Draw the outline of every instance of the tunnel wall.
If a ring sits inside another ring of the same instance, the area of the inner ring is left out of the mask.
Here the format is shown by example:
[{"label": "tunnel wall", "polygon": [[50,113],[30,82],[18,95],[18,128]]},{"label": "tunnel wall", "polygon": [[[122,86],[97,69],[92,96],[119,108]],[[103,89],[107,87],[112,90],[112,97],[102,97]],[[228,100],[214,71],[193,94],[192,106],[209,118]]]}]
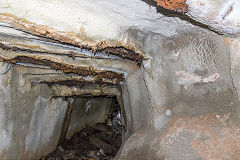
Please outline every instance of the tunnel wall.
[{"label": "tunnel wall", "polygon": [[0,153],[2,159],[38,159],[54,151],[59,141],[67,111],[70,106],[72,109],[70,123],[67,134],[67,138],[69,138],[76,132],[80,130],[87,125],[92,125],[98,122],[104,122],[108,115],[113,100],[109,98],[93,98],[90,107],[86,112],[86,104],[90,98],[64,98],[60,97],[52,98],[53,91],[51,89],[47,84],[39,83],[32,83],[35,82],[34,76],[40,76],[47,74],[47,72],[54,72],[53,70],[45,69],[40,69],[32,67],[27,67],[15,65],[11,65],[6,63],[1,63],[0,71],[5,74],[0,75],[1,88],[0,91],[0,106],[1,112],[0,121],[1,119],[0,127],[2,135],[0,139]]},{"label": "tunnel wall", "polygon": [[[22,67],[12,65],[9,71],[5,74],[1,76],[1,98],[0,105],[2,110],[3,116],[1,116],[1,127],[2,131],[1,134],[6,134],[1,136],[1,157],[4,159],[33,159],[38,158],[54,150],[57,144],[60,135],[63,122],[68,103],[60,98],[50,100],[49,89],[46,85],[39,85],[33,86],[27,81],[26,76],[30,73],[40,72],[36,69],[29,69]],[[1,69],[6,70],[2,64]]]},{"label": "tunnel wall", "polygon": [[[126,75],[126,79],[122,89],[122,96],[127,119],[128,128],[123,145],[116,159],[129,159],[133,158],[146,159],[196,159],[205,158],[209,156],[214,159],[225,159],[226,156],[232,159],[238,157],[240,133],[237,124],[239,121],[239,94],[238,79],[239,75],[238,70],[238,55],[239,41],[236,39],[229,39],[203,29],[182,30],[176,35],[167,38],[164,36],[151,32],[146,32],[136,29],[129,29],[125,38],[131,43],[136,43],[138,47],[143,48],[149,59],[143,62],[143,65],[136,70],[130,72]],[[1,124],[2,144],[0,148],[2,157],[12,159],[19,157],[26,159],[34,157],[39,157],[53,151],[57,145],[68,104],[68,102],[60,98],[55,99],[51,99],[51,92],[46,84],[34,84],[28,81],[27,75],[40,72],[40,69],[30,69],[30,67],[24,67],[13,65],[6,74],[1,75],[1,95],[2,122]],[[2,70],[7,69],[6,66],[2,66]],[[215,144],[220,148],[214,148]],[[230,149],[234,146],[234,150]]]},{"label": "tunnel wall", "polygon": [[[145,34],[138,30],[129,30],[128,35],[130,39],[144,48],[146,54],[152,57],[149,61],[145,61],[140,74],[135,73],[128,77],[129,82],[127,87],[129,91],[132,110],[134,132],[125,143],[121,151],[116,159],[130,159],[138,157],[140,159],[176,159],[180,160],[191,159],[228,159],[239,159],[239,154],[240,144],[238,140],[240,133],[238,128],[239,114],[238,83],[237,76],[238,78],[238,54],[235,50],[239,45],[232,46],[228,39],[224,38],[219,35],[201,29],[199,30],[183,30],[177,35],[167,38],[157,34],[151,33]],[[239,44],[236,40],[234,44]],[[214,147],[216,143],[219,147]],[[137,123],[141,122],[142,126]],[[229,149],[234,147],[234,150]],[[143,83],[138,82],[143,81]]]},{"label": "tunnel wall", "polygon": [[[71,105],[72,105],[72,109],[70,121],[66,136],[67,139],[70,139],[73,135],[74,133],[78,132],[84,128],[84,127],[93,125],[97,123],[104,123],[105,121],[108,117],[111,110],[111,107],[113,107],[112,100],[111,98],[94,98],[90,99],[88,98],[76,98]],[[90,103],[89,104],[89,105],[86,104]]]},{"label": "tunnel wall", "polygon": [[69,128],[67,135],[69,139],[75,132],[80,130],[87,125],[94,124],[98,122],[103,122],[107,117],[112,101],[111,99],[97,98],[92,100],[91,106],[87,112],[85,112],[86,108],[87,98],[71,100],[69,98],[64,100],[61,97],[52,99],[51,90],[46,84],[35,84],[31,83],[31,76],[37,73],[41,75],[40,73],[44,74],[49,71],[44,70],[13,65],[7,65],[6,63],[2,63],[1,69],[2,73],[7,72],[3,75],[0,75],[1,81],[0,103],[1,113],[1,135],[0,154],[2,159],[37,159],[54,151],[59,141],[67,109],[71,104],[73,109]]},{"label": "tunnel wall", "polygon": [[[27,19],[37,24],[20,25],[19,30],[26,29],[36,35],[45,36],[65,42],[72,42],[68,45],[75,45],[81,42],[86,45],[103,41],[115,47],[121,45],[132,48],[146,56],[141,66],[137,66],[135,62],[130,62],[125,59],[111,62],[106,60],[92,59],[88,61],[81,61],[72,57],[63,59],[71,64],[83,64],[90,64],[99,69],[110,68],[115,71],[124,71],[125,80],[122,95],[125,107],[128,126],[126,138],[116,159],[175,159],[180,160],[217,159],[221,160],[230,159],[240,159],[239,124],[239,38],[233,38],[217,34],[219,27],[217,23],[212,23],[213,18],[217,18],[215,22],[220,22],[223,27],[227,27],[226,23],[231,26],[228,18],[236,19],[235,14],[231,15],[232,9],[238,12],[238,7],[234,8],[229,2],[222,10],[221,2],[217,10],[218,14],[214,15],[210,12],[210,18],[201,13],[202,7],[198,7],[194,12],[201,19],[203,15],[211,26],[217,28],[214,32],[207,27],[191,21],[187,21],[183,16],[173,17],[172,15],[158,13],[157,9],[137,0],[124,0],[120,1],[110,0],[93,1],[89,0],[73,1],[60,1],[34,0],[28,1],[23,9],[24,0],[15,2],[6,0],[1,3],[2,12],[18,16],[20,20]],[[19,154],[22,158],[24,148],[23,143],[11,138],[17,137],[13,130],[17,130],[22,119],[17,114],[24,109],[20,106],[12,105],[11,101],[16,102],[22,102],[22,99],[16,99],[20,92],[10,85],[2,83],[2,110],[1,115],[2,121],[1,134],[7,138],[2,139],[2,156],[10,156],[11,150],[14,158]],[[31,104],[29,108],[25,107],[31,114],[34,102],[30,99]],[[16,121],[7,121],[8,127],[6,128],[5,118],[11,119],[12,115]],[[22,80],[17,78],[12,85],[16,85]],[[20,139],[24,139],[26,133],[25,128]],[[20,152],[14,152],[14,147],[19,148]],[[7,82],[5,75],[0,81]],[[216,8],[215,3],[211,3],[211,8]],[[9,19],[5,13],[2,19]],[[73,36],[72,31],[81,38]],[[51,56],[55,60],[61,59],[56,57]],[[19,108],[12,113],[13,108]],[[39,89],[36,93],[44,91]],[[9,16],[12,21],[14,16]],[[32,118],[28,118],[28,124]],[[11,93],[13,90],[17,95]],[[203,4],[195,1],[199,5]],[[29,100],[28,96],[24,97]]]}]

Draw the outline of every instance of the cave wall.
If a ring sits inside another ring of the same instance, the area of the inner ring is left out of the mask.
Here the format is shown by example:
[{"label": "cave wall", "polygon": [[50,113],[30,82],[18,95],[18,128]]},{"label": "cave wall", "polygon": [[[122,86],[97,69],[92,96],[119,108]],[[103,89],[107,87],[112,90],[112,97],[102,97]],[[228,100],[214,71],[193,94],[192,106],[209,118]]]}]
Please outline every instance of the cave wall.
[{"label": "cave wall", "polygon": [[3,115],[1,118],[1,127],[3,136],[1,138],[1,157],[4,159],[27,159],[38,158],[45,154],[54,150],[58,142],[58,138],[59,138],[68,103],[60,98],[52,99],[50,97],[48,85],[41,85],[31,86],[31,84],[26,77],[40,71],[37,69],[28,68],[11,65],[7,67],[3,64],[1,68],[5,74],[1,76],[1,86],[2,90],[1,99],[1,107]]},{"label": "cave wall", "polygon": [[[132,35],[138,31],[129,31],[129,37],[133,38],[141,44],[145,51],[152,59],[145,63],[140,75],[135,79],[137,87],[132,84],[128,87],[129,93],[136,97],[130,97],[131,101],[138,100],[137,95],[132,93],[144,93],[144,98],[140,103],[148,102],[142,105],[131,103],[133,115],[140,119],[135,120],[142,123],[141,130],[135,131],[126,142],[118,158],[123,159],[138,157],[141,159],[208,159],[230,159],[239,158],[239,150],[240,148],[238,138],[240,134],[238,127],[239,117],[239,105],[237,83],[236,77],[239,77],[237,73],[238,55],[234,49],[237,45],[232,46],[228,39],[211,32],[201,29],[196,30],[183,30],[177,35],[167,38],[158,34],[150,33],[146,34],[142,33],[137,34],[142,36]],[[145,85],[138,82],[142,79]],[[148,125],[146,119],[150,120]],[[214,147],[216,143],[219,147]],[[139,126],[138,123],[133,126]],[[132,80],[130,76],[129,81]]]},{"label": "cave wall", "polygon": [[104,123],[108,117],[108,115],[112,109],[111,107],[113,107],[112,100],[111,98],[76,98],[71,105],[72,105],[72,109],[70,121],[66,135],[66,138],[69,139],[73,136],[74,133],[81,131],[84,127],[93,125],[97,123]]},{"label": "cave wall", "polygon": [[71,98],[53,97],[54,92],[51,87],[43,83],[39,83],[35,80],[42,76],[56,71],[43,68],[43,69],[32,66],[27,66],[11,65],[7,63],[1,63],[1,99],[0,104],[2,112],[1,121],[1,135],[2,133],[0,148],[1,158],[6,159],[37,159],[54,151],[59,142],[60,137],[62,132],[66,114],[69,108],[71,108],[69,124],[67,124],[67,128],[64,139],[69,138],[75,133],[79,131],[88,125],[93,125],[96,123],[103,123],[107,118],[112,106],[112,98],[93,98],[89,104],[89,108],[87,110],[87,102],[92,98]]},{"label": "cave wall", "polygon": [[[11,108],[11,98],[9,80],[11,76],[11,74],[7,73],[8,74],[4,74],[8,69],[9,65],[6,63],[1,63],[1,74],[0,79],[1,83],[0,88],[1,86],[0,93],[0,107],[1,111],[0,122],[1,122],[0,127],[1,138],[0,140],[1,144],[0,148],[1,156],[2,158],[6,153],[6,149],[10,146],[11,140],[11,135],[13,128],[13,124],[11,120],[12,113]],[[5,75],[2,75],[3,74]]]},{"label": "cave wall", "polygon": [[[231,34],[237,33],[238,29],[232,32],[228,32],[237,27],[229,28],[229,23],[224,28],[214,23],[207,17],[196,17],[198,21],[207,20],[205,24],[210,23],[210,27],[216,27],[215,33],[198,25],[194,25],[177,17],[165,16],[152,7],[141,1],[135,0],[111,1],[107,0],[95,1],[52,1],[40,0],[28,1],[25,9],[20,8],[24,1],[22,0],[15,3],[8,1],[1,2],[4,14],[0,16],[0,20],[21,30],[25,30],[33,35],[56,39],[62,43],[58,44],[34,42],[37,47],[28,42],[24,47],[48,52],[43,55],[33,52],[42,59],[50,59],[56,62],[75,65],[89,65],[98,71],[111,70],[118,74],[123,73],[124,78],[119,85],[121,86],[121,95],[126,113],[127,129],[121,149],[115,159],[185,159],[189,160],[204,159],[240,159],[239,120],[239,39],[216,33],[220,28],[222,32],[226,31]],[[17,72],[12,69],[0,79],[2,92],[1,103],[3,111],[1,115],[3,125],[1,134],[6,138],[2,139],[2,156],[19,156],[23,158],[41,154],[26,152],[25,157],[23,153],[25,142],[22,137],[26,137],[29,142],[33,133],[38,133],[32,125],[39,121],[39,126],[44,119],[38,119],[38,115],[47,116],[44,110],[39,109],[39,113],[35,114],[34,105],[36,100],[48,103],[48,98],[47,85],[36,86],[34,91],[30,91],[28,87],[18,86],[24,82],[19,75],[23,69]],[[140,66],[133,61],[122,58],[116,59],[112,56],[98,57],[98,59],[90,52],[97,48],[105,45],[112,47],[124,47],[145,58]],[[75,51],[76,55],[93,56],[88,59],[69,57],[63,57],[59,55],[53,55],[53,50],[58,51],[62,50],[66,53]],[[61,93],[68,96],[74,94],[79,93],[83,90],[67,86],[55,88]],[[7,53],[6,48],[1,50],[1,59],[11,58],[15,55],[33,55],[25,50],[14,53]],[[32,130],[27,137],[26,126],[20,136],[15,136],[19,125],[26,122]],[[74,48],[83,45],[91,47],[86,51],[80,51]],[[27,110],[27,118],[17,116],[21,110]],[[2,36],[1,41],[16,46],[16,44]],[[5,128],[5,119],[12,116],[16,118],[7,122],[9,128]],[[8,34],[19,33],[8,29],[1,32]],[[219,22],[228,22],[232,17],[231,13],[227,19]],[[98,88],[95,94],[104,94]],[[63,111],[66,102],[61,101]],[[19,19],[13,17],[7,14],[17,15]],[[5,83],[9,78],[13,84]],[[18,24],[24,17],[23,25]],[[60,125],[51,121],[55,127]],[[20,107],[16,104],[24,102]],[[43,98],[38,99],[39,93]],[[19,148],[19,152],[12,152]],[[34,141],[26,143],[31,145]],[[22,92],[27,93],[22,96]],[[59,117],[63,116],[59,112]],[[68,47],[64,46],[68,43]]]}]

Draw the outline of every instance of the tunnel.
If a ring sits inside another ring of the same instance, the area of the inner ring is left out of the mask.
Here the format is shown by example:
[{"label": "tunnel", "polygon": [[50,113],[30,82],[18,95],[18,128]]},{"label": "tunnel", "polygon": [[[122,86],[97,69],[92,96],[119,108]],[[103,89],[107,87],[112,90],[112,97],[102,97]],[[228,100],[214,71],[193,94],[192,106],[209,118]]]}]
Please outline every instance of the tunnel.
[{"label": "tunnel", "polygon": [[91,159],[89,158],[98,159],[109,159],[114,158],[121,146],[122,140],[122,136],[125,132],[124,115],[116,97],[89,97],[85,95],[84,97],[71,97],[66,101],[71,101],[70,105],[67,110],[65,118],[63,124],[61,133],[58,142],[57,149],[52,153],[46,156],[40,159],[52,159],[56,158],[63,159]]},{"label": "tunnel", "polygon": [[240,131],[239,127],[240,115],[239,108],[240,78],[240,42],[239,38],[240,30],[240,16],[239,12],[240,0],[136,0],[17,0],[0,0],[0,159],[23,160],[77,159],[152,160],[240,160]]}]

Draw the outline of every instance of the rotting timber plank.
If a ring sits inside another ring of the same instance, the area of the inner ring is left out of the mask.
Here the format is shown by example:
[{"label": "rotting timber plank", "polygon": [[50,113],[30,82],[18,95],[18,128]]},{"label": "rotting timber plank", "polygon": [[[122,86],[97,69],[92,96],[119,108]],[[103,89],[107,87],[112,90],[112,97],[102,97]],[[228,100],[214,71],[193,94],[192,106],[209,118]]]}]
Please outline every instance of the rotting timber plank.
[{"label": "rotting timber plank", "polygon": [[96,84],[103,85],[107,85],[112,86],[110,85],[115,85],[115,83],[108,82],[104,81],[101,79],[99,79],[87,80],[83,78],[80,78],[76,79],[72,78],[70,79],[61,80],[47,81],[42,81],[40,82],[46,84],[50,87],[54,85],[65,85],[70,87],[75,86],[80,86],[80,88],[86,83]]},{"label": "rotting timber plank", "polygon": [[31,56],[17,56],[13,58],[8,58],[0,57],[0,61],[2,61],[7,62],[12,64],[23,63],[39,65],[46,66],[50,67],[51,69],[60,70],[65,73],[67,74],[71,73],[84,76],[94,76],[98,81],[102,81],[103,79],[107,79],[113,81],[115,80],[116,85],[117,84],[122,81],[124,80],[124,74],[111,71],[107,70],[97,70],[95,69],[91,66],[76,66],[69,64],[57,62],[53,61],[54,60],[47,59]]},{"label": "rotting timber plank", "polygon": [[106,52],[107,54],[111,54],[116,56],[136,62],[138,66],[141,65],[142,61],[146,59],[147,59],[144,55],[144,54],[137,52],[134,46],[132,45],[123,45],[119,42],[117,42],[113,44],[109,42],[105,41],[96,42],[82,35],[77,34],[68,32],[61,32],[53,28],[47,26],[35,24],[35,23],[17,17],[13,15],[4,13],[0,13],[0,21],[9,23],[10,24],[16,29],[27,33],[33,35],[40,37],[47,38],[54,41],[59,43],[73,46],[91,51],[94,53],[101,52]]},{"label": "rotting timber plank", "polygon": [[[73,60],[76,58],[86,58],[103,59],[110,59],[108,58],[98,57],[94,56],[90,56],[82,54],[80,54],[76,52],[72,51],[62,52],[55,52],[44,50],[39,50],[39,49],[37,46],[38,50],[35,49],[34,46],[29,45],[25,45],[24,48],[12,45],[11,46],[4,44],[0,42],[0,48],[7,51],[24,52],[36,54],[45,54],[52,55],[67,56],[73,58]],[[22,46],[24,45],[22,44],[21,44]]]},{"label": "rotting timber plank", "polygon": [[56,97],[70,97],[68,96],[77,97],[86,97],[91,96],[89,97],[96,96],[118,96],[121,94],[121,90],[119,86],[113,85],[94,85],[87,83],[83,85],[85,86],[83,87],[75,86],[75,87],[63,85],[54,85],[50,87],[52,92],[52,94],[51,94],[53,98]]},{"label": "rotting timber plank", "polygon": [[177,11],[179,11],[183,12],[183,13],[187,11],[188,7],[186,3],[186,0],[155,0],[157,3],[157,5],[162,7],[166,9]]}]

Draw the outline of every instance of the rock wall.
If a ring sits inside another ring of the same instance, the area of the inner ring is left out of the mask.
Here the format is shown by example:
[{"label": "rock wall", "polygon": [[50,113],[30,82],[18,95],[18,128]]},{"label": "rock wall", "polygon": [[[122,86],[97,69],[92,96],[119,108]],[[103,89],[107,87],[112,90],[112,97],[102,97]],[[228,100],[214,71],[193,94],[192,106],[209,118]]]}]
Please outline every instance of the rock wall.
[{"label": "rock wall", "polygon": [[[56,145],[55,139],[42,139],[43,136],[50,137],[55,134],[57,139],[63,121],[63,117],[67,107],[67,102],[59,97],[67,98],[87,94],[98,95],[116,95],[122,99],[126,115],[127,132],[123,137],[124,143],[115,159],[174,159],[181,160],[216,159],[223,160],[240,158],[239,124],[239,47],[238,28],[235,21],[232,28],[230,23],[234,14],[238,11],[233,6],[233,12],[229,12],[228,8],[223,7],[223,11],[227,11],[226,19],[221,19],[224,14],[220,14],[220,21],[213,21],[222,10],[223,1],[207,1],[213,6],[219,4],[215,14],[210,19],[203,14],[197,15],[198,11],[192,10],[196,6],[194,0],[188,0],[186,4],[190,6],[188,15],[208,25],[218,31],[235,34],[235,38],[227,37],[175,17],[166,16],[157,12],[156,8],[149,6],[145,3],[137,0],[109,1],[85,1],[56,1],[36,0],[32,1],[22,0],[15,3],[7,0],[1,7],[4,13],[0,14],[1,26],[1,49],[0,60],[6,62],[0,70],[10,70],[5,74],[1,76],[1,104],[0,129],[2,137],[0,147],[2,157],[9,159],[17,157],[24,159],[35,157],[54,149],[55,145],[47,147],[42,147],[50,141]],[[41,69],[32,72],[36,74],[41,71],[44,75],[28,78],[29,83],[24,81],[25,71],[34,66]],[[38,149],[32,147],[32,152],[28,151],[30,145],[34,146],[39,143]],[[29,2],[24,9],[20,6],[25,2]],[[44,123],[47,118],[54,116],[48,123]],[[56,109],[52,113],[50,107],[45,106],[51,106]],[[32,139],[34,134],[39,139]],[[26,68],[18,66],[23,64]],[[239,6],[236,1],[234,6]],[[9,67],[10,63],[13,67]]]},{"label": "rock wall", "polygon": [[0,88],[1,86],[0,93],[0,107],[1,111],[0,122],[1,122],[0,127],[0,133],[2,138],[0,139],[1,145],[0,149],[1,155],[1,157],[5,158],[7,148],[10,146],[11,140],[11,136],[13,128],[13,122],[11,121],[12,117],[11,100],[10,86],[9,83],[11,76],[11,71],[8,71],[11,66],[6,63],[1,63],[1,74],[0,79],[1,83]]},{"label": "rock wall", "polygon": [[[229,44],[226,39],[216,34],[202,30],[182,30],[182,33],[169,38],[153,33],[143,35],[147,37],[136,37],[136,39],[143,39],[142,46],[152,59],[147,63],[145,63],[140,75],[136,76],[136,80],[129,77],[129,81],[134,81],[138,83],[129,83],[129,93],[135,97],[130,97],[130,101],[135,101],[131,104],[132,108],[133,116],[140,118],[132,121],[141,122],[142,126],[136,124],[132,125],[141,128],[135,131],[125,143],[118,158],[121,159],[132,159],[137,156],[140,159],[212,159],[239,159],[239,154],[240,144],[237,140],[240,135],[238,126],[239,118],[239,112],[238,89],[234,86],[237,86],[236,73],[237,58],[232,59],[231,56],[237,56],[233,46],[229,48]],[[138,105],[138,94],[144,93],[142,100]],[[138,81],[142,79],[145,83],[142,84]],[[235,74],[233,76],[233,69]]]},{"label": "rock wall", "polygon": [[60,98],[50,99],[49,88],[45,85],[40,85],[32,86],[26,77],[40,71],[35,69],[27,69],[24,67],[19,67],[12,65],[7,66],[2,64],[1,68],[4,74],[1,75],[2,93],[1,107],[3,116],[1,116],[2,120],[1,125],[3,135],[1,139],[1,155],[3,159],[28,159],[39,158],[43,155],[54,150],[58,142],[58,138],[59,138],[68,103]]},{"label": "rock wall", "polygon": [[70,138],[75,132],[79,131],[87,125],[92,125],[99,122],[104,122],[108,115],[112,104],[112,98],[93,98],[89,104],[87,105],[89,98],[64,98],[60,97],[52,98],[53,90],[47,84],[31,83],[35,76],[41,76],[50,72],[48,69],[42,69],[23,66],[19,66],[2,63],[1,70],[1,99],[0,103],[2,112],[1,121],[1,159],[37,159],[54,151],[59,141],[60,135],[61,135],[65,119],[66,113],[69,107],[71,108],[71,115],[70,124],[68,124],[67,129],[66,138]]},{"label": "rock wall", "polygon": [[74,133],[81,131],[84,127],[93,125],[97,123],[104,123],[105,121],[108,117],[108,113],[109,113],[112,106],[112,99],[110,98],[95,98],[91,99],[87,98],[79,98],[75,99],[71,105],[72,105],[72,109],[70,121],[67,132],[66,137],[68,139],[70,139]]}]

